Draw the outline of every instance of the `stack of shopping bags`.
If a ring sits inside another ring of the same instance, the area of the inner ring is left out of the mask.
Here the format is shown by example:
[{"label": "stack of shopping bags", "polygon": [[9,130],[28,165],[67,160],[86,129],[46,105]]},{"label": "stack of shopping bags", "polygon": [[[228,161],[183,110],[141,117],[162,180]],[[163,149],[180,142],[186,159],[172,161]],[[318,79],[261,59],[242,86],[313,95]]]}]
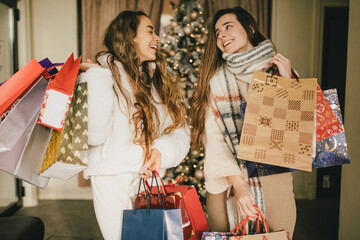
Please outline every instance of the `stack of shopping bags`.
[{"label": "stack of shopping bags", "polygon": [[[185,185],[178,185],[170,183],[166,185],[163,183],[158,173],[154,170],[151,182],[156,184],[148,184],[149,180],[143,182],[144,187],[142,192],[138,191],[138,195],[134,197],[134,209],[128,210],[124,210],[122,239],[170,239],[199,240],[203,232],[209,229],[205,215],[195,188]],[[157,216],[160,212],[166,216],[168,213],[176,218],[171,220],[166,217],[163,218],[166,220],[156,220],[155,218],[162,218]],[[159,235],[149,236],[149,232],[154,233],[153,228],[167,232],[167,237],[159,231]],[[134,231],[141,226],[142,232]],[[144,180],[142,178],[140,182]]]},{"label": "stack of shopping bags", "polygon": [[248,98],[238,152],[238,158],[247,160],[249,176],[256,174],[262,176],[298,170],[310,171],[314,168],[335,166],[350,163],[343,124],[336,90],[322,91],[315,78],[306,79],[302,78],[288,79],[271,74],[256,72],[253,77]]},{"label": "stack of shopping bags", "polygon": [[[46,187],[51,176],[66,179],[79,172],[84,168],[77,167],[86,165],[87,135],[82,133],[87,133],[87,98],[86,83],[76,83],[81,57],[75,60],[72,54],[64,64],[53,64],[48,58],[39,62],[33,59],[4,83],[0,87],[0,169],[41,188]],[[50,156],[45,155],[51,149],[59,149],[58,153],[54,153]],[[60,135],[58,143],[53,141],[55,135]],[[58,162],[64,163],[66,167],[61,165],[60,169]],[[62,65],[59,71],[54,67]],[[55,172],[51,173],[51,168],[56,168]]]}]

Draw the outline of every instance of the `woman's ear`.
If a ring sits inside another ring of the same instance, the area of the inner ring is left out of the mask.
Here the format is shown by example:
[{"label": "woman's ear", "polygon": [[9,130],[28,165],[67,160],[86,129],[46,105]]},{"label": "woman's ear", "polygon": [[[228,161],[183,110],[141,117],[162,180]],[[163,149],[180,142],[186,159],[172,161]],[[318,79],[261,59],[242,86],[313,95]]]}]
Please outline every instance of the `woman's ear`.
[{"label": "woman's ear", "polygon": [[252,33],[253,34],[255,34],[255,31],[253,27],[251,26],[250,25]]}]

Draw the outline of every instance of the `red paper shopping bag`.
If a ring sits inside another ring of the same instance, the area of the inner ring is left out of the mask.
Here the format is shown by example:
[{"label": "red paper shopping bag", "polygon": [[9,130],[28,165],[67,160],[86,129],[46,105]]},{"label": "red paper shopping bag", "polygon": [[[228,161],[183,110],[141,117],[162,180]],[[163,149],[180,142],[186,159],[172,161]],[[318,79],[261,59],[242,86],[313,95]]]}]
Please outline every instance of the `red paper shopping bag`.
[{"label": "red paper shopping bag", "polygon": [[49,84],[45,94],[42,107],[39,118],[38,123],[56,130],[61,131],[64,125],[65,119],[71,102],[80,63],[81,57],[77,58],[74,62],[74,57],[72,53],[71,55],[61,69],[56,75],[54,79]]},{"label": "red paper shopping bag", "polygon": [[[200,202],[199,197],[195,188],[196,187],[191,187],[187,185],[180,185],[176,186],[175,184],[168,184],[170,185],[165,185],[167,193],[171,194],[174,193],[181,192],[182,202],[185,206],[186,211],[190,220],[190,224],[187,228],[183,228],[184,232],[184,239],[188,239],[199,240],[201,237],[203,232],[208,230],[209,228],[205,215]],[[154,189],[154,193],[156,194],[157,190]]]},{"label": "red paper shopping bag", "polygon": [[25,95],[30,88],[43,76],[47,76],[46,69],[41,66],[35,59],[33,59],[17,72],[4,83],[0,88],[0,119],[3,120],[12,107],[15,101]]},{"label": "red paper shopping bag", "polygon": [[[154,171],[156,178],[156,182],[159,183],[160,190],[160,194],[158,194],[157,187],[149,185],[148,181],[145,181],[146,185],[146,191],[141,192],[138,196],[134,196],[134,207],[141,209],[145,209],[149,206],[146,205],[149,203],[151,209],[160,209],[163,205],[167,209],[181,209],[182,225],[184,236],[184,240],[190,239],[191,235],[191,229],[190,220],[187,211],[183,202],[183,199],[180,192],[175,192],[169,193],[160,176],[158,172]],[[148,196],[152,196],[149,200]]]},{"label": "red paper shopping bag", "polygon": [[316,112],[316,142],[320,142],[319,141],[327,138],[337,134],[344,131],[343,127],[342,126],[335,115],[329,103],[319,85],[317,83],[317,89]]}]

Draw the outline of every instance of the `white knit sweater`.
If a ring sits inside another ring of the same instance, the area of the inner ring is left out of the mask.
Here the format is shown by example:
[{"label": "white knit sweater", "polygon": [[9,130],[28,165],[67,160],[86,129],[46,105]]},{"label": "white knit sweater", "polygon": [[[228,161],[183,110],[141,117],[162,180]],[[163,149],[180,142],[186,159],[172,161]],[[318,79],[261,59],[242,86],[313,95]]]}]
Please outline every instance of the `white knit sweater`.
[{"label": "white knit sweater", "polygon": [[[129,123],[125,99],[120,93],[112,77],[111,71],[106,68],[92,68],[80,75],[80,81],[88,81],[88,142],[90,146],[89,153],[89,163],[87,168],[84,172],[84,177],[88,178],[93,175],[112,175],[124,173],[139,173],[143,160],[143,151],[142,147],[133,143],[133,123]],[[178,165],[184,158],[188,152],[190,141],[190,135],[188,127],[176,129],[172,134],[167,135],[163,135],[156,139],[152,148],[157,148],[161,153],[161,165],[160,174],[164,173],[165,169]],[[157,108],[162,130],[172,123],[170,116],[166,112],[163,104],[155,103],[156,108]],[[117,64],[120,72],[123,86],[129,94],[133,99],[132,91],[126,75],[120,63]],[[119,102],[113,89],[115,84],[119,97]],[[160,100],[155,90],[153,93],[155,100]],[[132,108],[130,112],[135,111]]]}]

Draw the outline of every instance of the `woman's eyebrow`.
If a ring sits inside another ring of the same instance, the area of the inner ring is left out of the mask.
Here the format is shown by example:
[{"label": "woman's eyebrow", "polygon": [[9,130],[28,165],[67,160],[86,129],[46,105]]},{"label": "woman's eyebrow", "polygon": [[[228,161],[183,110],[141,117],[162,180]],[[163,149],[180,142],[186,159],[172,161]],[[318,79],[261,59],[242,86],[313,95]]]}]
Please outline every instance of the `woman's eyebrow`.
[{"label": "woman's eyebrow", "polygon": [[[226,22],[222,25],[224,26],[230,23],[234,23],[230,21],[228,22]],[[220,29],[215,29],[215,33],[217,33],[219,30]]]},{"label": "woman's eyebrow", "polygon": [[149,25],[145,28],[152,28],[150,29],[154,30],[154,27],[151,25]]}]

